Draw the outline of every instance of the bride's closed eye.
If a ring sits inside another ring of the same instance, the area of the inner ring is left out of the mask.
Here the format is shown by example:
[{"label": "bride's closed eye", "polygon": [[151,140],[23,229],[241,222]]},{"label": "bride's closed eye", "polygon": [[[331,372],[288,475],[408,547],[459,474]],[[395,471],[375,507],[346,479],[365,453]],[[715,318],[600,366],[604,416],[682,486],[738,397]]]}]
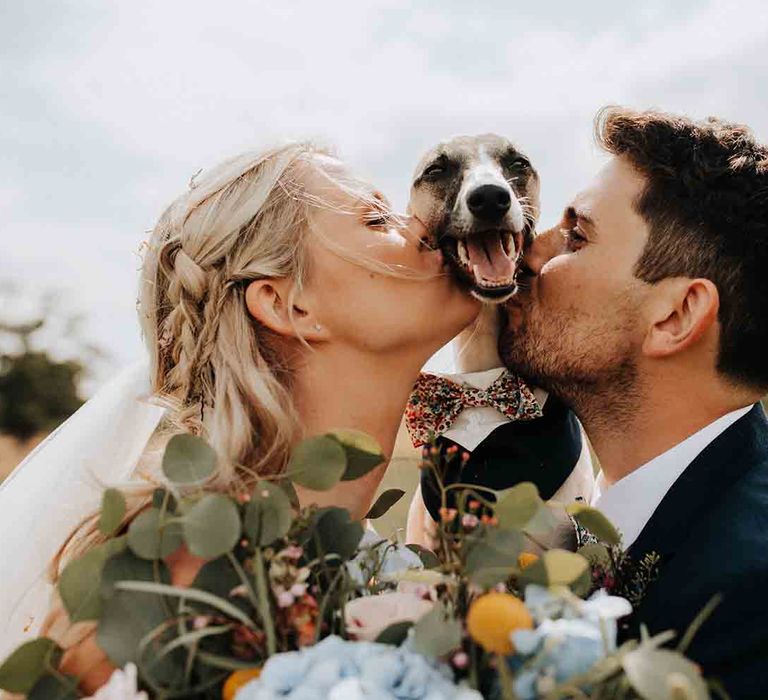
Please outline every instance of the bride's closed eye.
[{"label": "bride's closed eye", "polygon": [[363,223],[370,228],[378,230],[387,230],[393,228],[399,229],[404,227],[404,222],[401,216],[395,213],[383,196],[375,195],[371,201],[365,203],[362,216]]}]

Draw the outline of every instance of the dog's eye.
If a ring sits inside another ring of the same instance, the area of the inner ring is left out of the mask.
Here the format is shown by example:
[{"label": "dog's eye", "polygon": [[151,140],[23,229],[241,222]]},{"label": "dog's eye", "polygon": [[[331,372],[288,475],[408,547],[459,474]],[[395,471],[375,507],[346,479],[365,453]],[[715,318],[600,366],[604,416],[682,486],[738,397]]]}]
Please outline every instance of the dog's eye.
[{"label": "dog's eye", "polygon": [[422,173],[422,177],[429,180],[432,179],[437,179],[447,171],[447,164],[442,161],[438,161],[429,165]]},{"label": "dog's eye", "polygon": [[530,168],[530,162],[525,157],[518,154],[511,154],[504,159],[504,165],[507,169],[514,170],[520,170]]}]

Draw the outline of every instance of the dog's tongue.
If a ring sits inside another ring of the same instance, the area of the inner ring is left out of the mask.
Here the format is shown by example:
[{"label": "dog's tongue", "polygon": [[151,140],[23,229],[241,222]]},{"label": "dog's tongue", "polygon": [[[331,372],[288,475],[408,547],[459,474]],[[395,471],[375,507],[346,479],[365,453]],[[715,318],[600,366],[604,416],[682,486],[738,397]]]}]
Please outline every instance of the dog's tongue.
[{"label": "dog's tongue", "polygon": [[469,260],[477,282],[481,284],[485,282],[511,282],[514,275],[514,261],[505,253],[500,234],[480,237],[473,237],[466,241],[466,246]]}]

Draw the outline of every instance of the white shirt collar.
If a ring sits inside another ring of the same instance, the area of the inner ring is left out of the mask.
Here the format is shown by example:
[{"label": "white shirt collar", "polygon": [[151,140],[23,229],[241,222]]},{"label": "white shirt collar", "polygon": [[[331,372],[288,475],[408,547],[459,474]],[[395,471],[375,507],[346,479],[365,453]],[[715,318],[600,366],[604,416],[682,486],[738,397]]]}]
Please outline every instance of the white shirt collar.
[{"label": "white shirt collar", "polygon": [[[498,427],[512,421],[493,407],[486,406],[465,408],[457,417],[449,429],[443,433],[444,436],[471,452]],[[438,375],[458,384],[467,385],[483,390],[491,386],[505,371],[505,367],[499,367],[477,372],[472,372],[460,374],[442,374]],[[538,388],[532,388],[533,393],[539,404],[543,408],[548,396],[547,392]]]},{"label": "white shirt collar", "polygon": [[623,547],[628,547],[635,541],[669,490],[695,458],[716,438],[751,409],[751,405],[724,415],[665,452],[639,467],[612,485],[607,484],[602,473],[598,475],[593,494],[592,505],[602,511],[623,535]]}]

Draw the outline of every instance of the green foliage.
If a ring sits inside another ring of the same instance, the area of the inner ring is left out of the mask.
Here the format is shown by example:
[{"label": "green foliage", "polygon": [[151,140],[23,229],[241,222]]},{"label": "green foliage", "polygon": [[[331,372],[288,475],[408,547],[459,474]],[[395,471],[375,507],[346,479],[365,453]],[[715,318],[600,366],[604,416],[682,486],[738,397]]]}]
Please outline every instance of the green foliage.
[{"label": "green foliage", "polygon": [[339,561],[345,561],[351,558],[356,551],[364,532],[360,522],[351,520],[350,513],[345,509],[336,507],[320,508],[315,515],[308,537],[307,549],[310,557],[314,558],[334,555]]},{"label": "green foliage", "polygon": [[27,694],[44,674],[55,667],[58,655],[61,651],[56,643],[49,639],[41,637],[25,643],[16,649],[0,666],[0,689],[13,693]]},{"label": "green foliage", "polygon": [[440,605],[436,605],[431,611],[419,619],[414,625],[413,648],[420,653],[429,656],[439,657],[447,654],[460,646],[462,637],[462,626],[460,620],[452,616]]},{"label": "green foliage", "polygon": [[167,556],[179,548],[183,542],[181,528],[178,523],[167,523],[161,509],[152,507],[142,512],[133,520],[129,527],[127,541],[130,548],[136,556],[149,560],[156,560]]},{"label": "green foliage", "polygon": [[345,451],[341,444],[335,439],[325,436],[320,436],[307,439],[299,443],[294,450],[288,466],[288,471],[291,478],[295,483],[306,488],[318,491],[326,491],[336,485],[341,479],[347,467],[347,459]]},{"label": "green foliage", "polygon": [[110,557],[123,551],[126,545],[125,538],[118,538],[94,547],[82,556],[69,562],[62,572],[58,585],[58,591],[71,622],[98,619],[101,612],[101,578],[103,569],[106,562]]},{"label": "green foliage", "polygon": [[371,436],[356,430],[337,430],[322,436],[312,437],[302,441],[294,448],[288,469],[288,474],[292,481],[301,486],[318,491],[326,491],[333,487],[341,480],[349,481],[359,479],[381,464],[385,459],[378,444]]},{"label": "green foliage", "polygon": [[560,586],[583,587],[586,579],[587,589],[589,581],[589,561],[580,554],[557,549],[546,551],[540,559],[523,570],[520,575],[520,584],[525,585],[532,583],[544,586]]},{"label": "green foliage", "polygon": [[206,494],[183,516],[182,523],[184,539],[191,553],[197,556],[208,558],[213,558],[223,555],[231,550],[241,537],[241,521],[237,506],[231,499],[221,494]]},{"label": "green foliage", "polygon": [[543,502],[540,497],[536,486],[529,482],[524,482],[498,493],[496,503],[494,507],[494,514],[498,520],[499,526],[503,528],[524,529],[527,524],[543,506]]},{"label": "green foliage", "polygon": [[581,526],[585,528],[600,541],[610,545],[619,545],[621,542],[621,536],[612,524],[599,510],[580,503],[573,503],[566,510]]},{"label": "green foliage", "polygon": [[57,672],[45,674],[36,682],[34,686],[27,695],[27,700],[75,700],[81,696],[78,690],[78,679],[72,676],[65,675]]},{"label": "green foliage", "polygon": [[79,363],[54,361],[46,353],[29,351],[19,355],[0,357],[0,431],[10,434],[20,440],[25,440],[41,432],[47,432],[55,428],[79,408],[83,402],[78,394],[77,385],[84,368]]},{"label": "green foliage", "polygon": [[[431,657],[444,657],[461,648],[473,664],[468,674],[484,693],[501,679],[502,694],[512,687],[515,671],[502,659],[493,659],[463,627],[479,592],[500,586],[519,599],[530,582],[548,587],[558,603],[579,607],[578,597],[587,596],[595,576],[611,580],[638,596],[651,575],[654,561],[641,562],[624,575],[625,554],[612,541],[619,536],[611,524],[593,508],[577,507],[570,512],[605,543],[588,545],[576,553],[550,548],[523,569],[519,556],[539,532],[548,535],[557,522],[531,483],[497,493],[470,489],[456,497],[457,509],[443,508],[437,534],[437,554],[412,544],[407,549],[385,541],[372,546],[382,557],[365,573],[360,545],[365,530],[343,507],[297,508],[293,482],[321,491],[345,480],[359,478],[380,464],[383,456],[373,440],[355,431],[339,431],[301,442],[291,460],[288,475],[259,481],[251,493],[231,496],[206,490],[203,485],[216,467],[216,453],[200,439],[181,435],[169,442],[162,469],[174,486],[154,490],[151,505],[134,518],[124,535],[115,538],[127,511],[124,495],[111,488],[104,493],[98,527],[111,539],[68,563],[60,578],[57,590],[72,621],[96,620],[96,640],[115,666],[136,663],[142,685],[156,697],[220,697],[222,683],[232,670],[260,666],[275,653],[292,650],[330,634],[345,634],[344,604],[353,597],[394,589],[401,580],[428,586],[435,606],[415,622],[399,620],[379,633],[379,642],[398,645],[409,637],[414,649]],[[693,698],[707,697],[699,671],[680,654],[716,604],[714,600],[686,633],[676,653],[660,647],[671,640],[668,634],[625,643],[580,677],[554,689],[552,697],[590,696],[613,697],[619,688],[624,698],[668,698],[671,681]],[[76,680],[57,672],[61,651],[51,640],[39,639],[21,646],[0,667],[0,688],[27,693],[32,700],[77,698]],[[184,546],[194,555],[207,559],[190,587],[174,585],[164,559]],[[379,517],[404,495],[398,488],[381,494],[368,516]],[[412,567],[417,553],[425,570],[392,571],[385,567]]]},{"label": "green foliage", "polygon": [[181,434],[172,437],[168,443],[163,458],[162,467],[164,475],[174,484],[191,484],[203,482],[213,474],[216,466],[217,458],[215,451],[202,439],[190,434]]},{"label": "green foliage", "polygon": [[108,536],[113,535],[122,522],[126,512],[126,502],[124,497],[120,491],[111,487],[105,491],[102,498],[101,509],[99,520],[99,529],[103,534]]},{"label": "green foliage", "polygon": [[505,529],[487,529],[479,533],[477,537],[467,541],[466,548],[467,552],[465,568],[467,574],[475,585],[488,588],[507,580],[518,570],[518,558],[523,549],[525,541],[521,531]]},{"label": "green foliage", "polygon": [[265,546],[286,535],[290,528],[293,518],[293,513],[289,497],[282,488],[265,481],[261,481],[256,485],[250,500],[246,505],[244,519],[244,534],[256,545]]},{"label": "green foliage", "polygon": [[337,440],[344,450],[346,455],[347,466],[342,478],[344,480],[354,480],[360,478],[384,462],[385,458],[377,441],[369,435],[360,431],[349,429],[337,430],[327,434],[327,437]]},{"label": "green foliage", "polygon": [[385,515],[406,493],[401,489],[390,489],[382,493],[370,509],[366,516],[366,519],[377,519]]}]

